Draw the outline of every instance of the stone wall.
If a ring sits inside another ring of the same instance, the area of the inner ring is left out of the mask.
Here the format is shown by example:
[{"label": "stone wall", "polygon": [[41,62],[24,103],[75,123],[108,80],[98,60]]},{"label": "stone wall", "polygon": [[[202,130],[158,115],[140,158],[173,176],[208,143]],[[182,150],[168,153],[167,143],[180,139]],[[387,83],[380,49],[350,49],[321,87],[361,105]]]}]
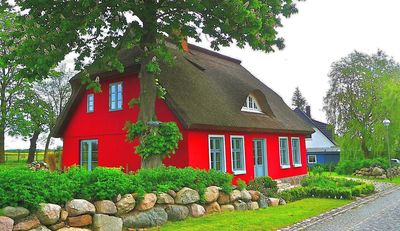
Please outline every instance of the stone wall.
[{"label": "stone wall", "polygon": [[362,168],[358,170],[357,170],[352,174],[355,176],[367,176],[376,178],[380,179],[384,179],[400,175],[400,166],[395,166],[386,170],[382,168],[379,166],[373,166],[366,168]]},{"label": "stone wall", "polygon": [[168,220],[172,221],[183,220],[190,216],[193,217],[200,217],[206,214],[238,210],[254,210],[271,206],[276,206],[283,203],[279,199],[271,198],[267,198],[258,191],[234,190],[229,194],[222,192],[219,187],[211,186],[205,190],[205,203],[201,206],[199,193],[192,189],[186,187],[176,192],[171,190],[167,193],[147,193],[139,201],[136,193],[123,195],[119,195],[112,200],[107,200],[97,201],[92,203],[82,199],[74,199],[61,206],[54,204],[43,203],[39,205],[39,209],[33,213],[26,209],[21,207],[6,207],[1,210],[0,223],[0,231],[46,231],[50,230],[67,231],[110,231],[133,230],[164,225]]}]

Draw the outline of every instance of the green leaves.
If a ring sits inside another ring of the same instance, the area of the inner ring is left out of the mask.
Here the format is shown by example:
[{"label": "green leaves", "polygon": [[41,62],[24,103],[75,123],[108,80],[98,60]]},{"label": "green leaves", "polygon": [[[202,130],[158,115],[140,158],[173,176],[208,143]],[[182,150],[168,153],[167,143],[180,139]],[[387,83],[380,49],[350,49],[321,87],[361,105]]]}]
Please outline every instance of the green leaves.
[{"label": "green leaves", "polygon": [[172,152],[172,155],[178,147],[178,142],[182,140],[182,136],[175,122],[162,122],[157,127],[147,125],[143,121],[139,121],[136,123],[127,122],[124,129],[127,130],[127,137],[130,142],[139,137],[140,143],[136,148],[136,153],[137,153],[144,158],[146,158],[152,155],[165,155],[169,156]]}]

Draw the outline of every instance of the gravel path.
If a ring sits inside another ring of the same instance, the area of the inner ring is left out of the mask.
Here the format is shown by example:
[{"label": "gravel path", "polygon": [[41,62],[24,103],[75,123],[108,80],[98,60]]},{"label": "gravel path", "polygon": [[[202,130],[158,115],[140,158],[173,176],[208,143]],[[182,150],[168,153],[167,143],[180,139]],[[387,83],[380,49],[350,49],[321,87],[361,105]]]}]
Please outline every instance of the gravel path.
[{"label": "gravel path", "polygon": [[322,231],[343,231],[347,230],[364,231],[374,230],[385,231],[387,230],[400,231],[400,187],[386,183],[374,182],[377,193],[374,194],[365,198],[359,198],[354,202],[339,208],[317,216],[283,229],[281,230],[299,230]]}]

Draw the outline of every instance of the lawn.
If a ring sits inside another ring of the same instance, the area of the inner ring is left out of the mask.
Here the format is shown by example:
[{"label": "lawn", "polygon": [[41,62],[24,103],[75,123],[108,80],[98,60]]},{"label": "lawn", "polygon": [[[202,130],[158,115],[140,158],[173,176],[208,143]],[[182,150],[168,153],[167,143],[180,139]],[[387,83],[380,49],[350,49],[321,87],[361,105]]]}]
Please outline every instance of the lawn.
[{"label": "lawn", "polygon": [[366,179],[379,182],[383,182],[396,184],[400,184],[400,176],[397,176],[391,179],[379,179],[370,177],[362,176],[344,175],[339,175],[335,172],[325,172],[322,174],[326,176],[339,177],[346,177],[353,178]]},{"label": "lawn", "polygon": [[200,230],[239,230],[243,231],[250,230],[275,230],[295,223],[317,215],[330,210],[344,205],[351,202],[350,200],[318,199],[312,199],[311,198],[297,201],[283,206],[275,207],[253,211],[243,211],[227,212],[218,214],[208,215],[202,218],[190,218],[184,221],[174,222],[169,222],[160,228],[162,231],[175,230],[189,231]]}]

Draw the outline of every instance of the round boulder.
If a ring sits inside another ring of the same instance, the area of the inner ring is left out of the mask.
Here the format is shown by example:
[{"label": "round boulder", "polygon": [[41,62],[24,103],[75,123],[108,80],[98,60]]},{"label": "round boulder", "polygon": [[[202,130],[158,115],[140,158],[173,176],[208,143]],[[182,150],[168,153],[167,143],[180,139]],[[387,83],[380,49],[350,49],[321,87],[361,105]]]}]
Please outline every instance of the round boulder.
[{"label": "round boulder", "polygon": [[264,195],[260,193],[258,202],[259,208],[266,208],[268,207],[268,203],[267,199]]},{"label": "round boulder", "polygon": [[178,191],[176,196],[175,199],[175,203],[178,204],[182,204],[184,205],[194,203],[200,200],[200,197],[198,192],[192,189],[185,187]]},{"label": "round boulder", "polygon": [[229,204],[230,202],[230,195],[221,191],[220,193],[219,191],[219,196],[217,202],[221,205]]},{"label": "round boulder", "polygon": [[168,216],[164,209],[159,207],[153,207],[153,208],[142,212],[140,211],[135,211],[122,215],[121,217],[123,221],[123,226],[127,228],[147,228],[156,226],[160,226],[166,223],[168,218]]},{"label": "round boulder", "polygon": [[230,194],[230,201],[236,201],[240,199],[241,199],[241,192],[238,190],[233,190]]},{"label": "round boulder", "polygon": [[251,201],[247,203],[248,210],[255,210],[259,209],[259,206],[257,202]]},{"label": "round boulder", "polygon": [[204,215],[205,214],[205,210],[203,206],[196,204],[191,204],[189,207],[189,209],[191,216],[196,217],[200,217]]},{"label": "round boulder", "polygon": [[254,201],[258,201],[260,196],[260,192],[258,191],[252,190],[247,191],[249,192],[251,196],[251,200]]},{"label": "round boulder", "polygon": [[234,211],[235,209],[236,208],[232,205],[230,204],[227,204],[219,206],[221,207],[221,211],[223,212],[230,211]]},{"label": "round boulder", "polygon": [[248,191],[244,189],[244,190],[241,191],[241,199],[246,202],[247,202],[251,201],[252,197]]},{"label": "round boulder", "polygon": [[279,205],[279,201],[281,201],[277,198],[268,198],[268,205],[274,207],[275,207]]},{"label": "round boulder", "polygon": [[207,214],[218,212],[222,212],[221,211],[220,205],[216,202],[213,202],[213,203],[206,205],[205,208]]},{"label": "round boulder", "polygon": [[216,186],[211,186],[206,188],[204,196],[207,203],[211,203],[217,201],[217,200],[219,196],[219,188]]},{"label": "round boulder", "polygon": [[123,224],[122,219],[118,217],[110,216],[102,214],[95,214],[93,218],[93,223],[92,227],[93,231],[121,231],[123,226]]},{"label": "round boulder", "polygon": [[65,208],[68,213],[69,216],[76,216],[84,214],[94,214],[95,212],[95,206],[89,202],[83,199],[74,199],[66,203]]},{"label": "round boulder", "polygon": [[236,201],[233,203],[235,210],[247,210],[247,204],[241,200],[237,200],[239,201]]},{"label": "round boulder", "polygon": [[28,230],[31,231],[52,231],[45,226],[40,226],[34,229]]},{"label": "round boulder", "polygon": [[165,193],[160,193],[157,198],[157,204],[174,204],[175,201],[174,200],[169,194]]},{"label": "round boulder", "polygon": [[4,216],[0,216],[0,230],[8,231],[12,231],[13,230],[14,220],[8,217]]},{"label": "round boulder", "polygon": [[103,214],[108,214],[112,215],[117,213],[117,209],[113,201],[109,200],[103,200],[99,201],[96,201],[94,204],[96,209],[96,213]]},{"label": "round boulder", "polygon": [[189,214],[189,210],[186,206],[180,205],[167,205],[165,209],[165,210],[168,215],[168,220],[174,221],[186,219]]},{"label": "round boulder", "polygon": [[14,207],[8,206],[2,209],[2,214],[5,216],[13,219],[16,220],[26,217],[30,214],[29,210],[25,209],[27,208],[19,207]]},{"label": "round boulder", "polygon": [[24,231],[34,229],[40,226],[41,226],[40,222],[37,218],[37,217],[32,215],[27,217],[26,217],[21,220],[20,220],[14,225],[13,230],[14,231]]},{"label": "round boulder", "polygon": [[146,193],[141,201],[137,204],[136,209],[140,211],[144,211],[153,208],[156,203],[157,199],[157,196],[153,193]]},{"label": "round boulder", "polygon": [[60,218],[61,208],[59,205],[46,203],[41,203],[39,206],[39,208],[36,214],[37,218],[39,219],[42,224],[47,225],[52,225],[56,223]]},{"label": "round boulder", "polygon": [[117,212],[119,215],[127,213],[131,211],[135,208],[135,200],[134,198],[131,194],[127,194],[123,196],[122,197],[117,203],[116,202]]}]

